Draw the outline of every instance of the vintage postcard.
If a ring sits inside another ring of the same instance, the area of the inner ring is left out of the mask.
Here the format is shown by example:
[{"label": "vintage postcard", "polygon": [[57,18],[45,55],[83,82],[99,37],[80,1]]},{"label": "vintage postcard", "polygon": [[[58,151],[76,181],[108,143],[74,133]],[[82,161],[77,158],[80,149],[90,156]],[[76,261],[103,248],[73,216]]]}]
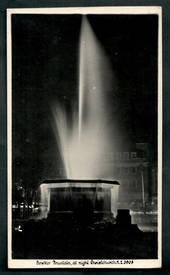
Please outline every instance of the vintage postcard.
[{"label": "vintage postcard", "polygon": [[8,268],[161,268],[162,202],[162,14],[161,7],[152,6],[134,7],[125,7],[93,7],[22,9],[7,9],[7,69],[8,101]]}]

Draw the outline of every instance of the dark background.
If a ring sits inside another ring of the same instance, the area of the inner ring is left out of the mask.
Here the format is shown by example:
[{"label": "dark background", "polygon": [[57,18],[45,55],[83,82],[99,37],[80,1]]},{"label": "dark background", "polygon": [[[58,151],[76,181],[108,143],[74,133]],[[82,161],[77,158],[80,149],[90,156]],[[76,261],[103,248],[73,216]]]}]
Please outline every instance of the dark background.
[{"label": "dark background", "polygon": [[[21,180],[28,186],[38,185],[44,179],[57,177],[56,167],[61,167],[60,159],[55,137],[52,131],[51,118],[51,105],[59,102],[66,106],[67,113],[71,115],[71,108],[78,98],[78,61],[79,39],[82,15],[19,15],[12,15],[12,78],[13,154],[13,183]],[[114,139],[122,139],[122,135],[128,146],[137,142],[148,142],[151,146],[152,162],[156,162],[157,152],[157,61],[158,19],[157,15],[88,15],[88,19],[96,36],[104,48],[112,66],[114,79],[111,89],[107,91],[109,98],[109,103],[112,107],[110,119],[111,125],[116,118],[120,134],[114,133]],[[111,75],[105,75],[106,84]],[[128,151],[126,145],[124,151]]]},{"label": "dark background", "polygon": [[[168,93],[169,84],[169,70],[170,68],[169,63],[170,57],[169,53],[170,45],[169,35],[170,23],[169,17],[170,11],[170,1],[165,0],[163,1],[110,1],[69,1],[21,1],[16,0],[14,1],[1,1],[0,6],[0,21],[1,25],[0,32],[1,36],[0,45],[0,51],[1,61],[0,66],[1,88],[0,98],[1,112],[0,118],[1,130],[0,132],[1,136],[1,151],[0,155],[1,159],[0,165],[1,171],[0,175],[1,179],[1,190],[0,195],[1,197],[0,202],[2,211],[0,211],[0,256],[1,254],[0,266],[2,274],[12,272],[7,269],[7,248],[6,243],[7,225],[6,221],[7,207],[7,187],[6,166],[7,162],[6,153],[7,148],[6,135],[6,62],[6,36],[5,32],[6,28],[6,18],[5,16],[6,8],[46,7],[63,6],[84,6],[91,5],[89,6],[101,5],[159,5],[163,7],[163,50],[164,54],[163,59],[163,69],[164,73],[163,77],[164,87],[163,108],[164,120],[163,124],[164,128],[164,145],[163,166],[164,170],[163,177],[163,270],[146,270],[116,271],[94,271],[92,272],[98,274],[98,272],[110,273],[114,272],[119,274],[123,273],[128,274],[132,273],[144,274],[153,273],[158,274],[161,272],[169,274],[170,260],[169,262],[170,256],[169,252],[170,250],[170,234],[169,236],[170,228],[170,219],[169,215],[170,211],[168,201],[169,201],[170,191],[168,180],[169,170],[170,151],[168,149],[168,143],[170,131],[169,132],[170,122],[170,116],[169,109],[170,97]],[[16,270],[12,273],[19,274],[23,274],[31,271],[18,271]],[[61,272],[65,274],[71,273],[71,271],[67,272],[59,271],[57,273]],[[50,271],[47,272],[53,275],[54,270]],[[44,271],[34,271],[39,274]],[[72,271],[80,274],[83,272],[76,271]],[[91,273],[90,271],[85,273]]]}]

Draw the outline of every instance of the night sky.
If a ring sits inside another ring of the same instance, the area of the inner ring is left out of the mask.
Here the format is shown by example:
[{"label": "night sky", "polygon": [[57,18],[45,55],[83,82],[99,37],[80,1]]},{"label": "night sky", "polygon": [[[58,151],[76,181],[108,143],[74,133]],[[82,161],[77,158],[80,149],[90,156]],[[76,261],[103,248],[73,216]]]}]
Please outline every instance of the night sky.
[{"label": "night sky", "polygon": [[[12,15],[12,99],[13,131],[13,181],[23,179],[25,184],[37,186],[42,179],[56,177],[56,167],[61,165],[60,157],[51,123],[51,104],[55,102],[63,102],[69,114],[73,102],[77,102],[78,96],[78,58],[79,38],[81,22],[81,15],[17,15]],[[135,144],[135,142],[150,142],[154,160],[156,160],[157,144],[157,37],[157,27],[158,19],[157,15],[89,15],[88,19],[98,39],[104,48],[111,62],[115,81],[113,89],[108,92],[113,108],[112,113],[117,119],[120,128],[129,144]]]}]

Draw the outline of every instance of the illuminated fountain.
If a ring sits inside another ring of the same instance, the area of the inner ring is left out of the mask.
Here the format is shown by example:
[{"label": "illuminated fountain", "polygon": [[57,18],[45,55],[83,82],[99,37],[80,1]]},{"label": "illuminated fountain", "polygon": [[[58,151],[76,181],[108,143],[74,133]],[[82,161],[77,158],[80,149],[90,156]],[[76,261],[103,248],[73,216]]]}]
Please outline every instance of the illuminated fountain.
[{"label": "illuminated fountain", "polygon": [[54,131],[65,170],[65,179],[46,180],[40,185],[41,199],[41,219],[29,219],[23,222],[22,230],[15,235],[13,233],[13,251],[18,253],[17,260],[23,257],[26,259],[76,259],[143,259],[145,249],[149,254],[148,259],[151,259],[152,254],[156,256],[156,236],[144,235],[135,224],[131,224],[131,218],[129,209],[117,209],[117,204],[119,183],[113,180],[113,165],[106,159],[113,151],[121,151],[115,139],[117,133],[117,129],[114,116],[111,112],[111,103],[108,96],[110,91],[114,93],[114,86],[112,70],[106,55],[99,42],[95,36],[87,20],[86,16],[83,15],[80,38],[79,67],[78,111],[74,105],[73,110],[68,114],[61,104],[56,105],[52,107],[53,113]]},{"label": "illuminated fountain", "polygon": [[[113,118],[111,114],[111,108],[108,93],[112,91],[114,86],[113,79],[113,74],[110,63],[105,53],[95,35],[88,21],[86,16],[82,16],[82,20],[80,37],[79,58],[78,110],[73,106],[71,120],[61,103],[52,107],[54,124],[54,131],[64,166],[67,180],[61,180],[45,181],[41,186],[41,198],[43,207],[43,216],[46,217],[48,212],[53,208],[50,199],[55,192],[56,201],[59,193],[63,200],[66,196],[65,204],[70,193],[74,201],[78,201],[77,197],[88,197],[93,205],[102,200],[102,208],[100,205],[100,212],[105,211],[116,212],[116,202],[118,194],[118,183],[113,181],[113,168],[111,164],[105,162],[105,157],[114,151],[113,145],[117,148],[118,144],[115,143],[114,136],[115,131]],[[97,206],[93,206],[95,212]]]}]

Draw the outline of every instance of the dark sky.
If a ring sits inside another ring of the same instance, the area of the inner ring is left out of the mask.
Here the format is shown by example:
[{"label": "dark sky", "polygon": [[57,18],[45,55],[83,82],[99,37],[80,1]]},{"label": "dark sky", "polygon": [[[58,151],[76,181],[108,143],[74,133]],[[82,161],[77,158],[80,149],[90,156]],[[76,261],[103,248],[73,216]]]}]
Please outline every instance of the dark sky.
[{"label": "dark sky", "polygon": [[[41,177],[53,177],[55,173],[54,163],[60,163],[56,147],[56,141],[53,134],[50,121],[51,117],[51,103],[57,101],[64,103],[67,107],[69,113],[72,103],[77,101],[78,85],[78,51],[81,20],[81,15],[17,15],[12,15],[12,80],[13,139],[13,150],[14,170],[13,175],[15,180],[18,178],[29,178],[31,172],[35,182]],[[126,135],[125,139],[132,143],[139,142],[150,142],[153,154],[156,154],[157,140],[157,19],[157,15],[89,15],[88,19],[95,33],[105,50],[112,64],[113,70],[116,80],[114,91],[110,91],[110,101],[113,102],[113,114],[116,113],[120,128]]]}]

